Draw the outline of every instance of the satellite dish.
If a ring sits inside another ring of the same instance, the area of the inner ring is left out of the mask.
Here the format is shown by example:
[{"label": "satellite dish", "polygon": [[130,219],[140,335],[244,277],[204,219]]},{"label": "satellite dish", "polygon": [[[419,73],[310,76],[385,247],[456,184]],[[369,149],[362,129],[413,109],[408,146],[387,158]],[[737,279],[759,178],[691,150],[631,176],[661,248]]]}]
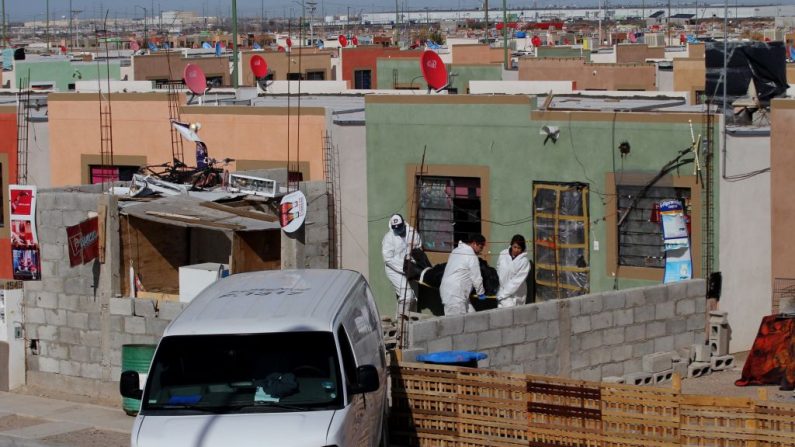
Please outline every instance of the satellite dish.
[{"label": "satellite dish", "polygon": [[280,52],[284,52],[287,50],[282,46],[278,46],[277,51]]},{"label": "satellite dish", "polygon": [[255,78],[258,79],[266,77],[268,72],[268,65],[265,59],[260,55],[254,55],[250,60],[250,67],[253,73]]},{"label": "satellite dish", "polygon": [[140,46],[136,40],[132,40],[131,42],[130,40],[130,48],[133,52],[137,52],[140,48]]},{"label": "satellite dish", "polygon": [[286,38],[285,43],[288,48],[291,48],[292,46],[292,41],[290,37]]},{"label": "satellite dish", "polygon": [[338,37],[338,41],[341,47],[347,47],[348,43],[348,42],[347,38],[343,35],[339,35]]},{"label": "satellite dish", "polygon": [[59,49],[62,54],[66,54],[67,52],[67,47],[63,45],[62,44],[59,48]]},{"label": "satellite dish", "polygon": [[205,41],[206,42],[202,42],[202,48],[207,49],[211,49],[213,48],[211,44]]},{"label": "satellite dish", "polygon": [[253,49],[257,49],[258,50],[263,48],[259,45],[259,44],[255,42],[253,45]]},{"label": "satellite dish", "polygon": [[542,45],[542,42],[540,38],[536,35],[532,37],[531,42],[534,47],[538,47]]},{"label": "satellite dish", "polygon": [[353,45],[356,46],[358,46],[359,42],[358,43],[358,38],[355,36],[353,36],[351,40]]},{"label": "satellite dish", "polygon": [[207,88],[207,82],[206,77],[201,68],[194,64],[190,63],[185,66],[183,75],[183,79],[189,90],[196,95],[203,95]]},{"label": "satellite dish", "polygon": [[439,55],[435,51],[427,50],[423,52],[420,61],[422,74],[429,88],[439,91],[447,87],[448,81],[447,70]]},{"label": "satellite dish", "polygon": [[217,56],[221,56],[223,49],[223,48],[220,42],[217,42],[215,45],[215,55]]}]

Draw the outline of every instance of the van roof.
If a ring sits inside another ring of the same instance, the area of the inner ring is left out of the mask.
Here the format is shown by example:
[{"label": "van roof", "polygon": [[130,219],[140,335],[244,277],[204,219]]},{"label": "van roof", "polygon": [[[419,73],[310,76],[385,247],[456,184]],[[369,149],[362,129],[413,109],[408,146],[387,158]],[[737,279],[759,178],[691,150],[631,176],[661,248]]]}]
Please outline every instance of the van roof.
[{"label": "van roof", "polygon": [[356,284],[363,279],[360,273],[346,270],[282,270],[264,271],[236,274],[219,280],[201,292],[166,329],[164,336],[184,335],[284,332],[315,331],[331,331],[334,318]]}]

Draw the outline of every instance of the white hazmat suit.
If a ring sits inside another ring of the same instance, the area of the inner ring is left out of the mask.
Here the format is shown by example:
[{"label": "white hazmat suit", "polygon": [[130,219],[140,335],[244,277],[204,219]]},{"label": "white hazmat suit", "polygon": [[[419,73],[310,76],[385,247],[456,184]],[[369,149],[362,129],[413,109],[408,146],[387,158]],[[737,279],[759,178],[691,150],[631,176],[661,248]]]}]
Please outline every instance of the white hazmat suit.
[{"label": "white hazmat suit", "polygon": [[382,241],[382,254],[384,261],[386,274],[395,289],[395,293],[398,298],[397,314],[413,310],[416,303],[416,296],[413,290],[407,283],[406,277],[403,272],[404,260],[408,258],[412,249],[422,247],[420,235],[416,232],[414,228],[406,224],[405,227],[406,230],[403,236],[398,235],[390,228]]},{"label": "white hazmat suit", "polygon": [[527,294],[527,284],[526,280],[530,270],[529,262],[525,252],[521,253],[512,259],[510,253],[510,248],[501,251],[499,256],[497,269],[500,285],[499,291],[497,296],[499,308],[516,306],[525,303]]},{"label": "white hazmat suit", "polygon": [[446,265],[440,287],[440,293],[445,315],[459,315],[475,311],[469,301],[469,296],[473,286],[479,296],[485,293],[480,269],[479,258],[471,246],[463,242],[459,242],[458,246],[452,251]]}]

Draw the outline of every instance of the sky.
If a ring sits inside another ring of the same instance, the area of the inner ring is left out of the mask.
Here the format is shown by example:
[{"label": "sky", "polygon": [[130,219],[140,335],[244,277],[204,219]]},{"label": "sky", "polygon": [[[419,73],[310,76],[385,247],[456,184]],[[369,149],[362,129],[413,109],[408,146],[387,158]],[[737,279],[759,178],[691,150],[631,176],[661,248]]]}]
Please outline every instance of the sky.
[{"label": "sky", "polygon": [[[108,17],[129,18],[143,16],[143,11],[137,5],[147,9],[147,15],[152,16],[151,9],[160,10],[192,10],[201,15],[204,11],[207,16],[230,16],[232,0],[71,0],[72,9],[84,11],[78,15],[82,18],[102,17],[107,9]],[[371,12],[395,11],[395,0],[318,0],[315,16],[330,15],[346,15],[349,7],[352,15],[360,11]],[[237,0],[238,15],[242,17],[260,16],[263,7],[266,17],[300,16],[301,0]],[[20,21],[45,18],[47,0],[4,0],[7,15],[11,21]],[[483,4],[482,0],[398,0],[402,9],[423,10],[427,5],[431,10],[436,9],[474,8]],[[582,7],[595,7],[600,0],[556,0],[552,1],[536,0],[509,0],[507,6],[516,8],[549,5],[574,5]],[[49,0],[50,8],[50,18],[54,19],[67,16],[70,0]],[[740,0],[740,4],[787,4],[792,0]],[[608,0],[608,4],[640,4],[642,0]],[[490,9],[498,9],[503,3],[499,0],[490,0]],[[722,0],[698,0],[698,3],[722,4]],[[694,4],[696,0],[671,0],[672,4],[688,3]],[[666,0],[645,0],[646,6],[663,1],[667,4]],[[728,0],[732,5],[739,0]]]}]

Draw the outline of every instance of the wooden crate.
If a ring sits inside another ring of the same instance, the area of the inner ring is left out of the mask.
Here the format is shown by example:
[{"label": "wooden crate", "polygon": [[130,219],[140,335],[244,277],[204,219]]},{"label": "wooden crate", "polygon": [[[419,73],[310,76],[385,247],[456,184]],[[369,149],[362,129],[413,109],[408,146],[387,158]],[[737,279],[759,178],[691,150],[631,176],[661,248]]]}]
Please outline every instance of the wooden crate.
[{"label": "wooden crate", "polygon": [[682,395],[680,410],[681,414],[680,423],[681,446],[729,447],[748,447],[755,445],[756,435],[755,431],[756,421],[754,406],[752,400],[747,398],[735,398],[698,395]]},{"label": "wooden crate", "polygon": [[638,447],[642,446],[661,447],[697,446],[702,447],[795,447],[795,405],[750,399],[681,394],[678,387],[674,389],[590,382],[554,377],[534,376],[471,368],[405,363],[398,363],[392,370],[392,406],[390,431],[393,445],[440,447]]},{"label": "wooden crate", "polygon": [[549,377],[529,376],[526,385],[528,404],[528,435],[530,439],[529,446],[598,446],[601,433],[601,391],[598,383]]},{"label": "wooden crate", "polygon": [[391,430],[393,443],[397,445],[460,446],[508,446],[527,445],[526,428],[527,416],[523,376],[503,373],[496,371],[436,365],[401,363],[399,367],[392,369],[392,393]]},{"label": "wooden crate", "polygon": [[602,411],[602,445],[606,447],[647,446],[679,446],[680,402],[680,395],[672,389],[615,384],[601,383]]},{"label": "wooden crate", "polygon": [[772,402],[756,402],[754,409],[756,418],[756,439],[760,447],[795,447],[795,405]]}]

